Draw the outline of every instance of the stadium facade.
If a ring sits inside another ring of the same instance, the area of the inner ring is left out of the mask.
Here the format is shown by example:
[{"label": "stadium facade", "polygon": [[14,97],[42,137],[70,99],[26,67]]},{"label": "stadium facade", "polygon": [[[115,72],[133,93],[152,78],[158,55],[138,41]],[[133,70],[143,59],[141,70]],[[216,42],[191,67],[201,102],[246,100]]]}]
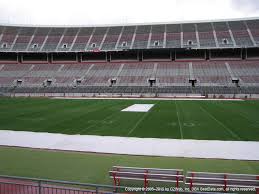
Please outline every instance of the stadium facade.
[{"label": "stadium facade", "polygon": [[0,26],[0,93],[4,95],[69,96],[98,96],[103,95],[126,96],[194,96],[259,98],[259,18],[231,20],[159,24],[150,24],[115,26],[81,27],[55,26],[18,26],[4,25]]}]

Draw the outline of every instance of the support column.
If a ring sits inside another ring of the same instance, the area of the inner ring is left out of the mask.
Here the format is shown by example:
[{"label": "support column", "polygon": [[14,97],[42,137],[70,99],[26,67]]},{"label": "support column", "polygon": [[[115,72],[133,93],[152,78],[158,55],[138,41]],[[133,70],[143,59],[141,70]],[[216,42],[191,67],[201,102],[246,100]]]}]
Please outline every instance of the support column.
[{"label": "support column", "polygon": [[21,53],[20,60],[21,63],[23,63],[23,53]]}]

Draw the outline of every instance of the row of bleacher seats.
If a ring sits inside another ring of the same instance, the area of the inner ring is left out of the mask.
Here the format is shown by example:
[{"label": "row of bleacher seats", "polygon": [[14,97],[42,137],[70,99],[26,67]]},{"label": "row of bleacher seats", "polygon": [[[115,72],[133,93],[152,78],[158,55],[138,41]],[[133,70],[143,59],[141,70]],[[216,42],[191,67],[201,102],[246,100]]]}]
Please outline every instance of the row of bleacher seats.
[{"label": "row of bleacher seats", "polygon": [[259,61],[217,61],[185,62],[159,62],[111,63],[103,63],[69,64],[4,64],[0,65],[0,86],[42,86],[46,84],[49,86],[131,86],[155,86],[159,87],[174,86],[190,86],[193,79],[195,86],[219,86],[223,87],[252,86],[259,86]]},{"label": "row of bleacher seats", "polygon": [[198,48],[237,47],[253,47],[259,45],[259,20],[250,20],[246,21],[213,22],[180,24],[164,24],[150,25],[128,26],[96,27],[30,27],[8,26],[0,26],[0,51],[41,51],[45,52],[50,51],[86,51],[98,49],[103,50],[141,49],[152,48],[183,48],[187,47]]}]

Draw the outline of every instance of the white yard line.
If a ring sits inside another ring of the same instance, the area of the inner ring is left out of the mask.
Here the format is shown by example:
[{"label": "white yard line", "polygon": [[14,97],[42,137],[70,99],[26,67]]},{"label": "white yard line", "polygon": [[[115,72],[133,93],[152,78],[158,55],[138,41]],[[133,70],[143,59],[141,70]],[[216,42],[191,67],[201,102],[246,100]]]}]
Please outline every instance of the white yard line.
[{"label": "white yard line", "polygon": [[181,139],[183,139],[183,135],[181,123],[179,117],[179,116],[176,100],[175,102],[176,110],[178,121],[180,131],[181,137]]},{"label": "white yard line", "polygon": [[225,129],[232,135],[232,137],[236,138],[238,140],[243,140],[235,133],[223,123],[221,122],[217,119],[210,113],[200,106],[199,106],[202,111],[203,111],[211,118],[219,124]]},{"label": "white yard line", "polygon": [[[240,109],[235,109],[234,112],[248,121],[252,123],[258,124],[258,121],[256,121],[252,120],[249,116],[247,116],[245,112],[244,112]],[[232,104],[233,104],[233,102],[229,102]],[[216,105],[218,106],[217,103]]]},{"label": "white yard line", "polygon": [[138,121],[128,133],[127,135],[130,135],[138,126],[145,118],[147,116],[149,112],[146,112]]},{"label": "white yard line", "polygon": [[121,154],[134,155],[155,156],[185,157],[196,158],[212,158],[225,159],[248,160],[255,160],[259,161],[259,142],[247,141],[233,141],[201,140],[191,140],[169,139],[147,138],[112,137],[110,136],[78,135],[53,134],[49,133],[26,132],[18,131],[0,130],[0,145],[7,146],[13,146],[34,148],[59,150],[91,152],[104,153]]}]

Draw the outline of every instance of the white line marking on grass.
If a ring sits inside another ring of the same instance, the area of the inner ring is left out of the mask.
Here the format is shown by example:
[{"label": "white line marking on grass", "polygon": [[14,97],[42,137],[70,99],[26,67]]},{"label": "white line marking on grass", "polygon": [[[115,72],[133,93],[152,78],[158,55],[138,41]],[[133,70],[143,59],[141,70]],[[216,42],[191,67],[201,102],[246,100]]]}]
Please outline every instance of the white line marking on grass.
[{"label": "white line marking on grass", "polygon": [[176,100],[175,102],[176,110],[178,121],[180,131],[181,137],[181,139],[183,139],[183,135],[181,123],[179,117],[179,116]]},{"label": "white line marking on grass", "polygon": [[[254,123],[258,124],[258,121],[253,120],[249,119],[251,118],[246,116],[247,114],[239,109],[231,111],[233,112],[244,118],[248,121],[252,123]],[[231,102],[229,103],[233,104],[235,103]]]},{"label": "white line marking on grass", "polygon": [[138,126],[144,119],[149,113],[150,112],[146,112],[138,121],[134,126],[128,133],[127,135],[129,136]]},{"label": "white line marking on grass", "polygon": [[207,113],[207,115],[217,122],[219,124],[230,133],[233,137],[239,139],[237,140],[241,140],[241,138],[229,128],[224,124],[217,119],[210,113],[203,108],[199,105],[200,109],[206,113]]}]

